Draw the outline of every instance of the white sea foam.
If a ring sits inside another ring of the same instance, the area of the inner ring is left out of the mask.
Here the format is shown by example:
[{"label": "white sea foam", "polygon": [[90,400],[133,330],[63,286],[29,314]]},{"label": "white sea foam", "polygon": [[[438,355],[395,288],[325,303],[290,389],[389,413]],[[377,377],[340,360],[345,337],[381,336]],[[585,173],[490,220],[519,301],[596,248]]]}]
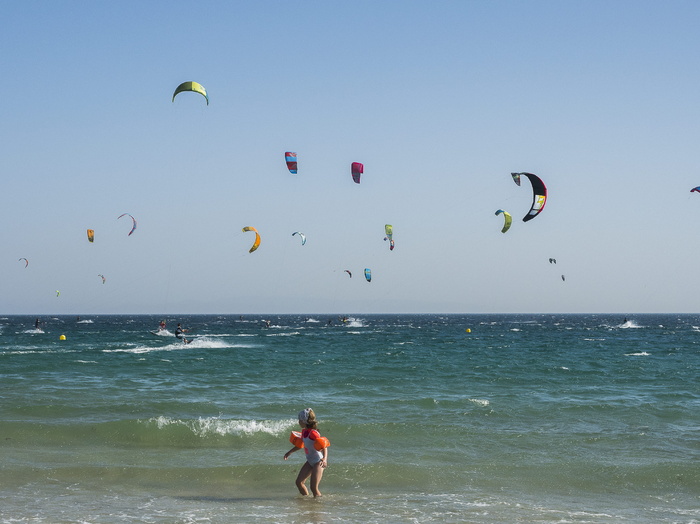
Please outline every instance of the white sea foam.
[{"label": "white sea foam", "polygon": [[164,416],[158,416],[148,420],[147,423],[155,423],[159,430],[174,425],[187,427],[196,435],[202,437],[210,435],[250,435],[261,433],[272,435],[279,435],[288,429],[294,423],[287,420],[280,420],[276,421],[268,420],[259,421],[253,420],[231,419],[223,419],[219,417],[201,417],[195,420],[185,420],[175,419]]},{"label": "white sea foam", "polygon": [[644,327],[639,325],[633,320],[626,320],[625,322],[618,326],[619,328],[624,329],[630,329],[640,328]]},{"label": "white sea foam", "polygon": [[625,354],[625,356],[649,356],[650,354],[644,351],[640,352],[632,353]]},{"label": "white sea foam", "polygon": [[274,337],[284,337],[298,335],[301,333],[298,331],[293,331],[295,332],[281,333],[276,333],[268,334],[265,336]]},{"label": "white sea foam", "polygon": [[217,349],[240,348],[248,348],[257,347],[256,345],[244,344],[234,344],[228,343],[222,340],[214,340],[206,336],[194,338],[188,345],[179,340],[164,346],[149,346],[141,345],[129,348],[125,348],[106,350],[102,351],[106,353],[132,353],[136,354],[153,352],[158,351],[179,351],[193,349]]},{"label": "white sea foam", "polygon": [[479,406],[484,407],[488,406],[491,402],[488,400],[482,399],[478,399],[470,398],[469,401]]}]

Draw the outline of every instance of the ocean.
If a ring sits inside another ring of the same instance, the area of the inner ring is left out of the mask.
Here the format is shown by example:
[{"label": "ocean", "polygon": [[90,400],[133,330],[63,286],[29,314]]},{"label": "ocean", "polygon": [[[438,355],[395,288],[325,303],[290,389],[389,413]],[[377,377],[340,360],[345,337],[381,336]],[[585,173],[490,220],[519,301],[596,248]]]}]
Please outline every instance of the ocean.
[{"label": "ocean", "polygon": [[[283,523],[700,523],[700,315],[494,315],[352,315],[343,322],[336,315],[168,315],[166,332],[155,336],[160,316],[43,317],[37,330],[34,317],[11,316],[0,319],[0,521],[11,523],[176,523],[278,522]],[[329,463],[320,486],[323,498],[301,497],[294,484],[304,452],[283,460],[298,411],[308,406],[317,413],[320,433],[330,439]],[[184,344],[172,335],[177,322],[190,329],[191,344]]]}]

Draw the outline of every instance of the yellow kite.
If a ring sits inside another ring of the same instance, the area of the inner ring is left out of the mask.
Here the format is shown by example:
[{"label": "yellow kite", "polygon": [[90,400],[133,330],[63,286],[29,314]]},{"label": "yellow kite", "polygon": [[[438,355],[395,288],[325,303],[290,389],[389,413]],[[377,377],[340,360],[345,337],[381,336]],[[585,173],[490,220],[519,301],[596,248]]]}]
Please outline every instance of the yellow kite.
[{"label": "yellow kite", "polygon": [[251,253],[255,251],[259,246],[261,241],[261,238],[258,232],[255,228],[250,226],[247,226],[242,229],[243,232],[247,232],[250,231],[255,232],[256,236],[255,241],[249,251],[249,253]]},{"label": "yellow kite", "polygon": [[172,99],[173,103],[175,98],[180,92],[186,91],[190,91],[198,93],[205,97],[208,106],[209,102],[207,93],[205,88],[200,84],[196,82],[190,81],[188,82],[184,82],[177,87],[173,95]]}]

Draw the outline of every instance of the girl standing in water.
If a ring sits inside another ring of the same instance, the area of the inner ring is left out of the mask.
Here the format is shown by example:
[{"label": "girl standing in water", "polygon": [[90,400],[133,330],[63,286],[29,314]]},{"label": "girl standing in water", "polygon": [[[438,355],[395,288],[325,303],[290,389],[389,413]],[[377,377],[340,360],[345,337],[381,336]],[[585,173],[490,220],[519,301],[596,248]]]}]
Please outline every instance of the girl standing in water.
[{"label": "girl standing in water", "polygon": [[327,467],[328,448],[330,444],[327,438],[321,436],[317,430],[317,420],[314,412],[311,408],[307,408],[298,413],[298,419],[302,432],[291,432],[290,441],[295,445],[283,456],[286,461],[292,453],[304,448],[306,455],[306,461],[299,472],[295,484],[302,495],[308,495],[309,492],[305,485],[305,481],[310,478],[310,488],[315,498],[322,495],[318,488],[323,474],[323,469]]}]

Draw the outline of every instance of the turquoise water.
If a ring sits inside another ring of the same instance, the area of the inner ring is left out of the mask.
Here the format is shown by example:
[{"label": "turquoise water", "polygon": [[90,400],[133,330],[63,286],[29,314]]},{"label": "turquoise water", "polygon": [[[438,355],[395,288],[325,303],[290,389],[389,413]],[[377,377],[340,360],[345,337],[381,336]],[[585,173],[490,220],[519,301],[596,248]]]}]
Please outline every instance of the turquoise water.
[{"label": "turquoise water", "polygon": [[[148,316],[43,317],[42,333],[34,329],[34,317],[0,318],[0,518],[4,522],[398,522],[454,522],[695,523],[700,521],[700,316],[678,315],[621,317],[601,315],[433,315],[355,316],[345,323],[328,316],[232,316],[168,317],[169,336],[152,335],[160,318]],[[303,459],[300,452],[283,462],[298,410],[312,406],[320,419],[319,431],[332,442],[320,500],[300,497],[293,483]],[[177,321],[190,328],[195,340],[186,346],[171,336]]]}]

